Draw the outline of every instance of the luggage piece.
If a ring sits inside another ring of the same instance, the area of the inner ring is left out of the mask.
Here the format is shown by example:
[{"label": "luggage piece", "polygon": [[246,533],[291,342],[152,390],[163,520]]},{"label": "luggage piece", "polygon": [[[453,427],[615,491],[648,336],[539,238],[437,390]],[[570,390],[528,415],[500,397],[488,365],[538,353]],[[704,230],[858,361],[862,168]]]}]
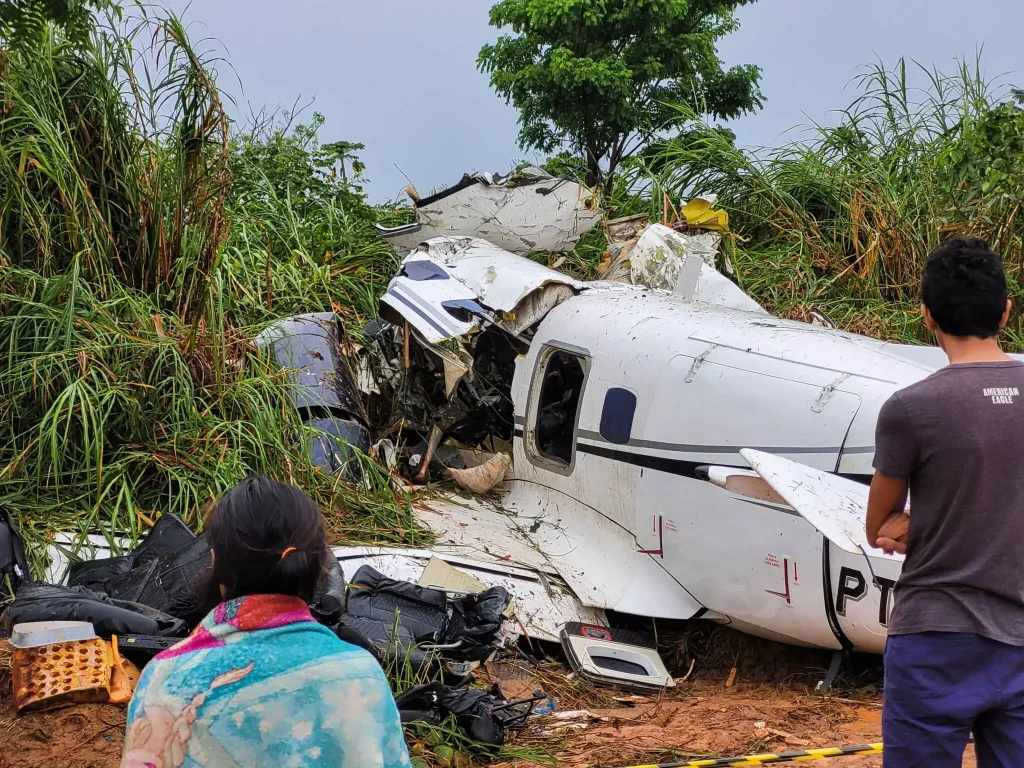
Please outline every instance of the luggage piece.
[{"label": "luggage piece", "polygon": [[340,620],[347,608],[347,587],[343,570],[339,561],[331,552],[326,553],[327,565],[319,580],[310,609],[312,614],[317,621],[327,626],[332,626]]},{"label": "luggage piece", "polygon": [[82,621],[91,623],[99,637],[108,638],[112,635],[135,634],[183,637],[188,631],[185,622],[144,605],[114,599],[81,587],[63,587],[39,583],[28,583],[20,587],[14,600],[4,613],[2,624],[9,635],[15,624],[46,621]]},{"label": "luggage piece", "polygon": [[496,685],[490,691],[470,688],[453,688],[436,682],[413,687],[394,698],[403,723],[415,722],[440,723],[449,715],[454,715],[458,724],[470,738],[479,743],[494,746],[503,746],[507,730],[523,726],[539,700],[546,698],[546,694],[529,699],[507,702]]},{"label": "luggage piece", "polygon": [[371,567],[364,565],[355,573],[348,595],[348,614],[380,621],[389,627],[395,623],[397,613],[400,624],[409,632],[416,643],[439,644],[443,641],[448,624],[448,600],[444,591],[433,588],[421,587],[413,583],[387,578]]},{"label": "luggage piece", "polygon": [[345,615],[334,628],[335,634],[341,639],[370,652],[385,669],[398,665],[402,668],[408,667],[416,674],[433,664],[437,659],[437,654],[418,645],[408,628],[391,620],[387,621],[349,615]]},{"label": "luggage piece", "polygon": [[94,592],[102,592],[114,599],[146,605],[162,613],[182,619],[191,626],[202,619],[209,606],[205,605],[205,594],[212,572],[210,549],[205,537],[198,537],[176,516],[168,514],[161,517],[138,547],[125,556],[75,563],[69,570],[69,586],[84,586]]},{"label": "luggage piece", "polygon": [[[0,508],[0,585],[9,582],[11,588],[16,590],[19,586],[22,579],[29,577],[29,569],[22,538],[9,513],[6,509]],[[0,595],[0,609],[6,604],[5,589]]]},{"label": "luggage piece", "polygon": [[503,614],[512,599],[507,590],[499,585],[475,594],[469,594],[451,601],[452,613],[444,638],[444,645],[462,644],[453,655],[470,660],[481,661],[487,658],[493,650],[504,620]]}]

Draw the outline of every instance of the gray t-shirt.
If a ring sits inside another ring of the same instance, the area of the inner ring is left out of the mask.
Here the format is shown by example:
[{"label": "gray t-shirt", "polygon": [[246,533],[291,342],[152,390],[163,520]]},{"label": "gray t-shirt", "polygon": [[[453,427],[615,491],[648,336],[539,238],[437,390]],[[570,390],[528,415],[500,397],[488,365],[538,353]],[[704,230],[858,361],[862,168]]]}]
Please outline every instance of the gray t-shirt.
[{"label": "gray t-shirt", "polygon": [[881,408],[877,425],[874,468],[885,476],[910,479],[910,525],[907,556],[897,585],[888,630],[893,635],[927,632],[970,632],[1016,646],[1024,646],[1024,395],[1024,362],[1011,361],[952,365],[893,395]]}]

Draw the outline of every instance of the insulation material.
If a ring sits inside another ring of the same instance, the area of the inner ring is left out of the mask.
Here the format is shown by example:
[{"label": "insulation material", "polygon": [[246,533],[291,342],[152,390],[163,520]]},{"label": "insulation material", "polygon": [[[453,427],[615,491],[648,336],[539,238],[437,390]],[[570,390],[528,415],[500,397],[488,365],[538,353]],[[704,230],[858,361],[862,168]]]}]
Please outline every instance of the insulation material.
[{"label": "insulation material", "polygon": [[504,454],[497,454],[480,466],[461,470],[450,468],[449,473],[459,487],[477,495],[482,495],[488,493],[501,483],[511,471],[511,464],[509,458]]},{"label": "insulation material", "polygon": [[469,372],[470,368],[466,365],[460,362],[454,360],[446,356],[442,356],[442,362],[444,370],[445,384],[445,390],[448,397],[451,398],[455,391],[459,382]]},{"label": "insulation material", "polygon": [[421,586],[438,588],[450,593],[475,593],[484,591],[488,587],[481,580],[466,572],[453,567],[433,555],[425,566],[417,583]]},{"label": "insulation material", "polygon": [[16,649],[12,661],[12,674],[15,705],[19,713],[48,709],[71,703],[102,703],[110,700],[113,657],[111,646],[101,639],[55,644],[27,649]]},{"label": "insulation material", "polygon": [[606,266],[602,276],[606,280],[631,283],[635,285],[671,291],[685,299],[761,314],[767,314],[763,308],[714,267],[722,236],[717,233],[683,234],[661,224],[652,224],[646,228],[632,244],[627,244]]},{"label": "insulation material", "polygon": [[575,291],[571,286],[559,283],[547,285],[537,291],[526,296],[513,311],[509,313],[500,324],[501,328],[514,336],[518,336],[541,321],[552,309],[575,295]]},{"label": "insulation material", "polygon": [[606,238],[608,242],[608,248],[601,262],[600,273],[603,280],[630,283],[629,252],[649,225],[649,216],[645,213],[606,222],[605,227]]},{"label": "insulation material", "polygon": [[713,267],[722,237],[714,232],[696,235],[684,235],[662,225],[657,224],[649,227],[639,238],[636,245],[629,251],[631,278],[634,284],[674,291],[677,287],[684,262],[691,256],[695,256],[708,265]]}]

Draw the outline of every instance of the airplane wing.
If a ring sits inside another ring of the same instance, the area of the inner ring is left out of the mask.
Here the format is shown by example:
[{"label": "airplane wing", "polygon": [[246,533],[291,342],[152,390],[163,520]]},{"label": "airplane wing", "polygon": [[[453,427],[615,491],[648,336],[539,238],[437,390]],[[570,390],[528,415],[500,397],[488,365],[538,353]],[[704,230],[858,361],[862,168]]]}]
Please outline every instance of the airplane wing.
[{"label": "airplane wing", "polygon": [[[715,467],[709,468],[709,481],[732,492],[790,507],[839,548],[854,555],[865,555],[869,549],[864,530],[868,491],[868,486],[772,454],[745,448],[740,454],[752,467],[753,471]],[[871,557],[889,557],[878,551],[871,551]],[[892,555],[892,559],[902,561],[903,555]]]}]

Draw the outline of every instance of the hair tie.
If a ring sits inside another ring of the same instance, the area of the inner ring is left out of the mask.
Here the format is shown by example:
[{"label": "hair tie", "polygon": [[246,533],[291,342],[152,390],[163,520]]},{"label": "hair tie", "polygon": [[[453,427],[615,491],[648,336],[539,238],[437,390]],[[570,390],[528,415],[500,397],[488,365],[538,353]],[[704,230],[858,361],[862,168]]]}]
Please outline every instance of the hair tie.
[{"label": "hair tie", "polygon": [[288,554],[292,552],[297,551],[295,547],[288,547],[282,552],[281,556],[281,560],[283,560]]}]

